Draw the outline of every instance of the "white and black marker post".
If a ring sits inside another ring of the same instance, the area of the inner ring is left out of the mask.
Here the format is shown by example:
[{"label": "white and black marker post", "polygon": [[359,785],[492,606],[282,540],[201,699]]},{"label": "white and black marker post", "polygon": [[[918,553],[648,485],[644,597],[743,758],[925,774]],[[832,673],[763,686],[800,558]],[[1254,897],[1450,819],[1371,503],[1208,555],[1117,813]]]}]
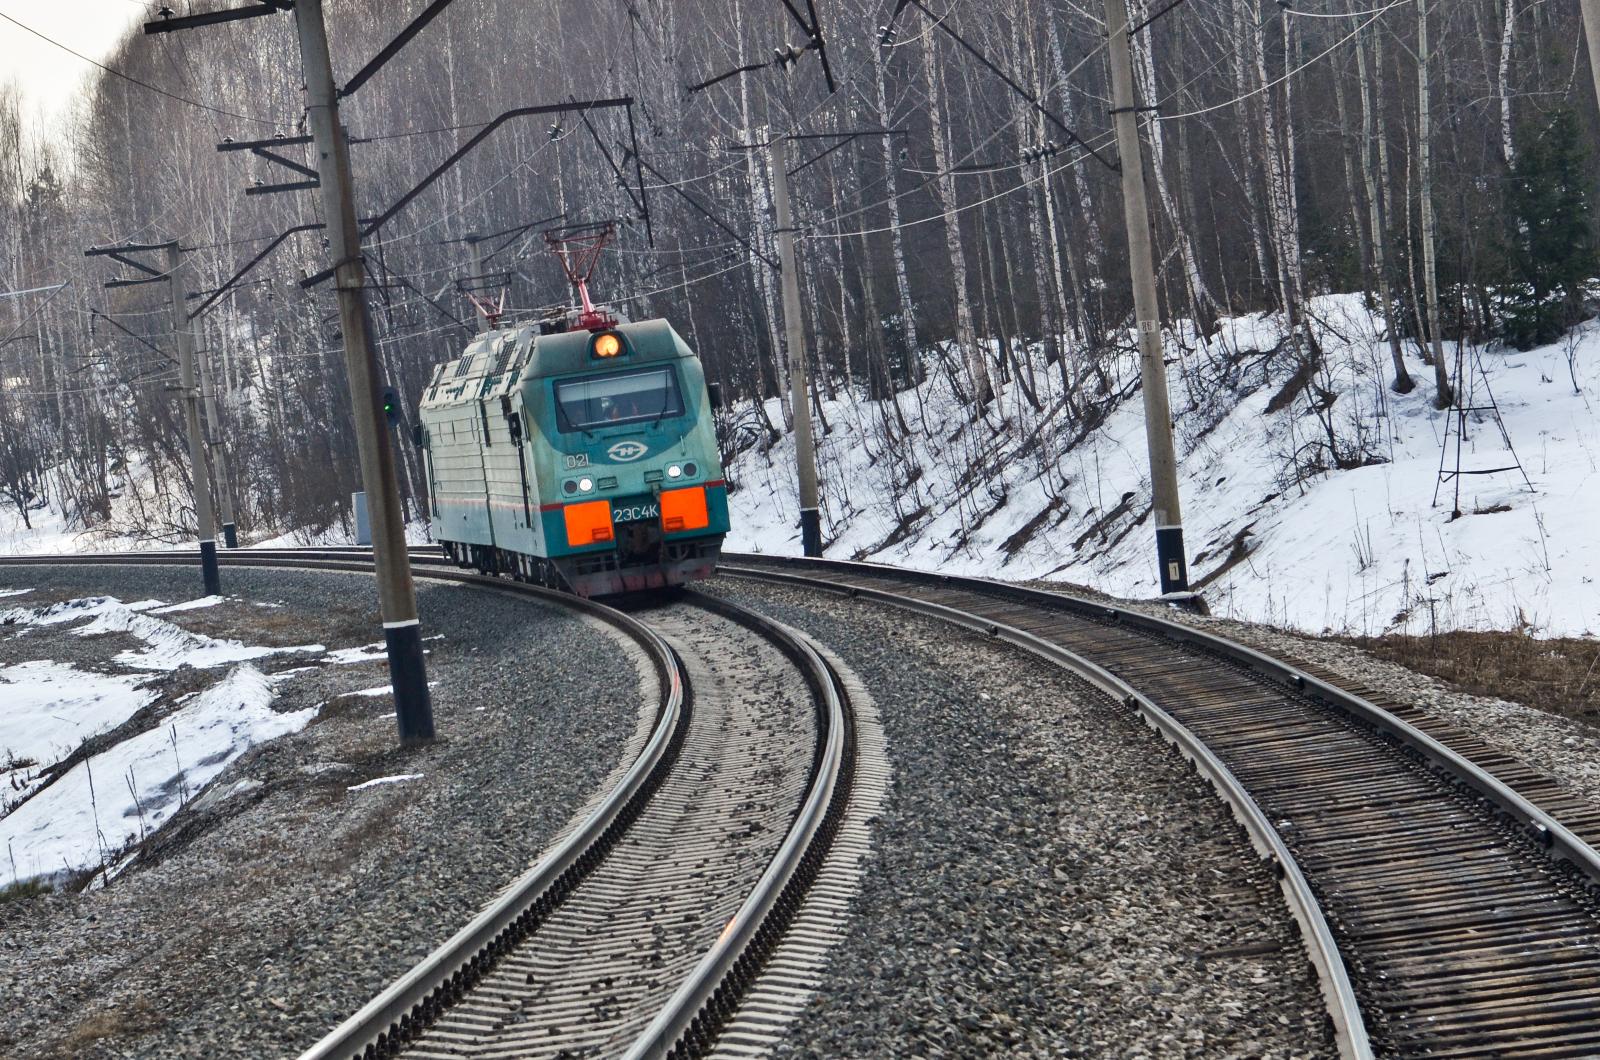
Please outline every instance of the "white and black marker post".
[{"label": "white and black marker post", "polygon": [[370,512],[376,576],[400,741],[406,745],[431,740],[435,733],[414,590],[405,539],[393,453],[387,435],[378,382],[379,375],[364,300],[364,268],[355,213],[347,140],[339,120],[321,0],[297,0],[294,9],[306,83],[308,123],[314,144],[339,305],[346,367],[351,393],[362,478]]},{"label": "white and black marker post", "polygon": [[789,193],[786,143],[783,136],[774,136],[769,144],[773,181],[789,369],[790,394],[797,463],[803,554],[809,558],[822,555],[817,475],[804,341],[804,320],[801,306]]},{"label": "white and black marker post", "polygon": [[220,596],[221,588],[215,536],[215,526],[205,444],[199,408],[200,396],[196,375],[193,335],[185,304],[183,286],[179,278],[181,251],[175,241],[164,245],[167,283],[171,300],[172,325],[180,361],[180,380],[192,474],[196,516],[204,587],[207,595]]},{"label": "white and black marker post", "polygon": [[1121,169],[1130,266],[1141,360],[1141,372],[1161,589],[1163,594],[1188,591],[1188,575],[1184,549],[1181,510],[1152,248],[1142,150],[1137,121],[1126,0],[1105,0],[1113,94],[1113,114]]}]

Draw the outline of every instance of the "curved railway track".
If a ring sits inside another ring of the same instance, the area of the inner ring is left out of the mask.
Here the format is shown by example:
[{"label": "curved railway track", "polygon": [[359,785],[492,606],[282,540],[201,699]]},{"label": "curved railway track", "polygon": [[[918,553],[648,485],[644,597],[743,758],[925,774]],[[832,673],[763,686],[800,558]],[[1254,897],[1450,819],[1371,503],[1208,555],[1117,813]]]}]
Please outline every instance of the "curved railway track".
[{"label": "curved railway track", "polygon": [[[996,583],[836,561],[791,561],[725,556],[724,574],[868,598],[936,617],[1010,642],[1075,670],[1159,726],[1206,773],[1276,868],[1322,982],[1342,1056],[1593,1057],[1600,1051],[1600,858],[1590,844],[1600,837],[1600,811],[1461,731],[1389,710],[1372,690],[1340,688],[1327,677],[1182,624],[1057,594]],[[1276,836],[1258,834],[1264,818]]]},{"label": "curved railway track", "polygon": [[[1575,1057],[1600,1053],[1600,854],[1600,811],[1470,735],[1387,700],[1375,689],[1339,686],[1329,673],[1286,663],[1187,625],[1052,592],[862,564],[729,556],[723,574],[878,600],[998,637],[1077,672],[1165,733],[1215,786],[1277,874],[1320,979],[1342,1056]],[[788,910],[807,871],[777,868],[799,843],[791,834],[728,929],[658,1010],[664,981],[655,981],[615,1026],[640,1031],[648,1010],[660,1013],[630,1044],[628,1056],[694,1055],[712,1044],[759,959],[781,933],[780,922],[761,918],[762,908]],[[468,1052],[427,1052],[455,1032],[465,1050],[486,1025],[520,1026],[528,1005],[515,996],[516,978],[548,976],[550,965],[508,963],[500,975],[475,955],[469,977],[491,987],[481,1010],[466,1005],[418,1043],[418,1056],[458,1056]],[[360,549],[230,555],[226,562],[366,569]],[[386,1006],[383,1054],[395,1038],[417,1036],[406,1015],[436,1017],[437,1001]],[[461,573],[420,550],[413,557],[434,577],[504,586],[511,583]],[[808,655],[812,684],[828,670],[802,640],[777,629],[791,661]],[[565,1056],[619,1053],[623,1037],[595,1034]],[[725,603],[701,602],[746,627],[762,621]],[[531,1038],[518,1029],[512,1049],[470,1055],[534,1055]],[[312,1056],[358,1055],[366,1047],[348,1038]],[[812,784],[801,821],[825,800]],[[587,953],[602,973],[611,957]],[[842,782],[825,801],[842,802]]]},{"label": "curved railway track", "polygon": [[[425,577],[534,596],[601,617],[634,638],[655,662],[662,694],[653,729],[636,761],[591,813],[475,919],[303,1055],[302,1060],[381,1057],[700,1056],[712,1047],[741,1004],[792,921],[809,909],[806,896],[841,832],[856,763],[851,701],[840,678],[803,636],[729,603],[695,594],[630,613],[543,589],[452,570],[428,569]],[[229,552],[224,564],[365,572],[371,564],[353,549]],[[179,554],[131,553],[7,559],[0,564],[172,565],[188,562]]]}]

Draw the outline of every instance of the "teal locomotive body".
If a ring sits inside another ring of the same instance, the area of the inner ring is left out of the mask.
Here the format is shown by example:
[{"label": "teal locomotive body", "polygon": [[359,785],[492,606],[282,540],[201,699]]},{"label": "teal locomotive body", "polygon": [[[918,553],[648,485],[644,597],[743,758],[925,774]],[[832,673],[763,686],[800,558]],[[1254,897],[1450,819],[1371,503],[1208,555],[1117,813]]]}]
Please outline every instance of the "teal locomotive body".
[{"label": "teal locomotive body", "polygon": [[563,330],[547,321],[486,332],[472,342],[461,357],[437,367],[421,401],[417,434],[425,468],[432,535],[452,560],[462,566],[564,588],[589,597],[678,585],[712,575],[729,522],[726,488],[714,433],[711,396],[698,357],[664,319]]}]

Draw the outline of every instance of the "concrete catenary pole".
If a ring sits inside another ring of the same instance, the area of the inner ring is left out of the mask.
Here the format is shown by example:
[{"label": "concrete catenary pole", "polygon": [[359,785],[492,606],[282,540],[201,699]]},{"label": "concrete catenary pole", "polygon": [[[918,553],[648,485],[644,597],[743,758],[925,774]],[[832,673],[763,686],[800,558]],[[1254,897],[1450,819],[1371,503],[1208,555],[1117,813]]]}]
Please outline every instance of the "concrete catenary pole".
[{"label": "concrete catenary pole", "polygon": [[217,500],[224,543],[228,549],[238,548],[238,542],[231,490],[227,473],[226,454],[220,435],[221,428],[217,409],[215,376],[210,366],[211,358],[209,350],[197,350],[197,356],[204,406],[208,448],[216,480]]},{"label": "concrete catenary pole", "polygon": [[177,242],[169,242],[164,248],[173,329],[180,362],[180,379],[193,484],[196,516],[204,587],[208,596],[220,595],[221,587],[215,539],[215,526],[204,438],[201,424],[199,387],[196,378],[194,345],[180,275],[181,254]]},{"label": "concrete catenary pole", "polygon": [[786,141],[781,135],[770,140],[770,163],[772,167],[791,399],[798,477],[803,553],[810,558],[822,556],[817,474],[804,341],[804,322],[801,305],[789,195]]},{"label": "concrete catenary pole", "polygon": [[375,351],[371,343],[364,294],[364,272],[345,132],[340,124],[321,0],[298,0],[294,7],[306,85],[308,124],[313,138],[338,297],[346,367],[352,400],[361,470],[371,521],[376,577],[400,740],[405,745],[433,739],[434,725],[413,583],[405,539],[393,453],[386,434]]},{"label": "concrete catenary pole", "polygon": [[1600,0],[1581,0],[1581,5],[1590,60],[1591,72],[1598,102],[1600,102]]},{"label": "concrete catenary pole", "polygon": [[1136,321],[1141,357],[1141,372],[1162,594],[1187,591],[1188,585],[1176,464],[1157,295],[1142,150],[1137,120],[1126,0],[1105,0],[1113,94],[1113,115],[1119,153]]}]

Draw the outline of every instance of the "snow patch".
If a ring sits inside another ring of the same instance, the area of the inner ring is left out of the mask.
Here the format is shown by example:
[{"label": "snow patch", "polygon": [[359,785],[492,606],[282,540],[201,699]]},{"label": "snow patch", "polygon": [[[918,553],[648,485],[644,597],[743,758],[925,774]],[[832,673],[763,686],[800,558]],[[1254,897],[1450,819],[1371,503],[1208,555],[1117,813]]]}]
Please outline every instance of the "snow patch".
[{"label": "snow patch", "polygon": [[251,665],[239,665],[218,683],[153,729],[126,740],[80,764],[0,820],[0,848],[10,852],[0,863],[0,885],[38,877],[48,878],[100,865],[122,848],[159,827],[251,746],[303,729],[316,715],[316,708],[281,714],[270,709],[274,694],[271,679]]},{"label": "snow patch", "polygon": [[406,782],[423,779],[424,774],[404,774],[374,779],[348,787],[347,791],[353,792],[383,785]]},{"label": "snow patch", "polygon": [[138,687],[146,679],[134,676],[114,676],[83,671],[62,663],[40,660],[0,668],[0,807],[17,803],[32,793],[45,769],[67,757],[88,738],[116,727],[157,698],[155,692]]},{"label": "snow patch", "polygon": [[194,600],[165,606],[151,610],[150,614],[167,614],[212,607],[226,602],[226,598],[221,596],[206,596]]},{"label": "snow patch", "polygon": [[116,656],[117,662],[135,669],[158,670],[174,670],[184,666],[207,668],[255,659],[284,652],[322,652],[323,645],[310,645],[286,648],[245,645],[238,641],[217,639],[188,631],[168,621],[138,612],[129,607],[111,606],[100,610],[92,622],[74,631],[77,635],[86,637],[115,632],[126,632],[149,645],[145,651],[123,651]]},{"label": "snow patch", "polygon": [[387,661],[386,647],[382,641],[371,645],[328,651],[324,657],[325,662],[338,665],[345,665],[376,661]]}]

